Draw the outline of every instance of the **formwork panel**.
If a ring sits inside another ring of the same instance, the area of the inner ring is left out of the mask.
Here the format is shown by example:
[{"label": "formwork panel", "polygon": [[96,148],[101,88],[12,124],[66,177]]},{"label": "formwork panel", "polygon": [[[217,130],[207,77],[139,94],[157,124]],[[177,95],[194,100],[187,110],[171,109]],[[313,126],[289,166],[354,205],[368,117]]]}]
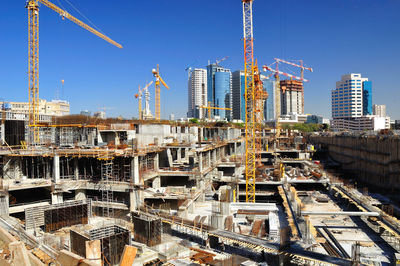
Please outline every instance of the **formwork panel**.
[{"label": "formwork panel", "polygon": [[65,204],[57,204],[56,206],[52,206],[48,209],[44,211],[45,231],[50,232],[55,231],[63,227],[79,224],[87,224],[89,215],[89,204],[81,201],[74,201],[76,202]]},{"label": "formwork panel", "polygon": [[120,261],[125,245],[131,245],[131,236],[130,231],[124,228],[114,225],[109,226],[91,230],[90,229],[89,234],[90,240],[100,240],[101,246],[102,257],[102,261],[103,265],[118,265]]},{"label": "formwork panel", "polygon": [[73,230],[70,230],[70,232],[71,252],[72,252],[86,258],[86,246],[85,242],[90,240],[89,237],[88,237]]},{"label": "formwork panel", "polygon": [[142,215],[140,216],[136,216],[132,213],[132,218],[134,226],[134,237],[135,241],[145,244],[148,246],[152,246],[157,245],[161,243],[161,236],[162,226],[161,219],[157,218],[153,218]]}]

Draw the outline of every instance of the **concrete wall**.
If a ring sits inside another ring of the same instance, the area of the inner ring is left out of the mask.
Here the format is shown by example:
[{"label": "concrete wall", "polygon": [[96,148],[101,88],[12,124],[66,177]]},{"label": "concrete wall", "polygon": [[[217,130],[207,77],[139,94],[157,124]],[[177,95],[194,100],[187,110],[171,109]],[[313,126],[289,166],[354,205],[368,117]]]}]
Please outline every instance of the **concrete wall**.
[{"label": "concrete wall", "polygon": [[400,139],[396,137],[377,137],[333,136],[322,137],[318,136],[314,136],[309,138],[314,145],[320,145],[327,150],[332,159],[341,164],[343,169],[353,172],[362,181],[372,185],[378,186],[382,188],[389,188],[400,189]]}]

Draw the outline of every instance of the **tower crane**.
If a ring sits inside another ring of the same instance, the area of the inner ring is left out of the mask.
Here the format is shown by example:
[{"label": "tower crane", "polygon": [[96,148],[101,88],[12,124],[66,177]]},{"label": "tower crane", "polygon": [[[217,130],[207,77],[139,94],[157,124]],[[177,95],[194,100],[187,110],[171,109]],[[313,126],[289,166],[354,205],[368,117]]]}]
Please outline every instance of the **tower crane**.
[{"label": "tower crane", "polygon": [[[273,73],[275,78],[275,104],[276,128],[276,132],[275,139],[279,138],[280,134],[280,128],[279,117],[281,112],[280,103],[281,105],[280,84],[280,79],[279,75],[282,75],[291,79],[294,79],[299,80],[303,82],[308,82],[308,80],[304,78],[304,70],[308,70],[313,73],[313,69],[308,67],[304,67],[303,64],[303,60],[300,60],[301,64],[302,65],[295,64],[295,63],[276,58],[274,58],[275,62],[273,64],[275,64],[275,69],[272,68],[270,64],[269,66],[265,65],[263,67],[263,71],[269,71]],[[300,67],[301,69],[301,76],[299,77],[279,70],[279,62],[285,63],[296,67]],[[304,109],[304,92],[302,97],[303,111]],[[285,93],[285,88],[286,87],[282,88],[282,92]]]},{"label": "tower crane", "polygon": [[[305,67],[303,64],[303,60],[295,60],[300,62],[300,65],[289,61],[284,60],[277,58],[274,59],[278,65],[279,61],[280,62],[291,65],[295,67],[297,67],[301,69],[301,73],[300,80],[304,82],[308,82],[308,80],[305,80],[304,77],[304,70],[309,70],[307,71],[313,72],[313,69],[309,67]],[[304,93],[303,91],[302,98],[302,110],[304,110]]]},{"label": "tower crane", "polygon": [[33,131],[32,145],[39,142],[39,128],[37,127],[39,122],[39,3],[40,3],[56,12],[60,14],[63,19],[66,18],[108,42],[119,48],[123,47],[118,43],[74,17],[64,10],[47,0],[28,0],[25,7],[28,9],[28,22],[29,44],[29,65],[28,69],[29,77],[29,125]]},{"label": "tower crane", "polygon": [[160,98],[161,90],[161,83],[165,88],[169,89],[169,87],[164,81],[161,77],[160,74],[159,70],[159,66],[157,63],[157,68],[152,70],[153,75],[156,79],[155,84],[155,116],[156,120],[160,120],[161,118],[161,102]]},{"label": "tower crane", "polygon": [[245,166],[246,188],[246,202],[255,202],[255,183],[256,161],[256,157],[258,145],[256,144],[257,124],[262,114],[258,114],[261,109],[257,102],[261,99],[262,95],[260,92],[260,88],[262,88],[262,82],[259,78],[257,63],[254,58],[253,16],[252,11],[254,0],[241,0],[243,9],[244,57],[245,89],[245,112],[246,116],[245,127],[245,137],[246,151]]},{"label": "tower crane", "polygon": [[139,93],[135,94],[135,98],[139,99],[138,100],[138,111],[139,119],[142,120],[143,120],[143,116],[142,103],[142,99],[143,91],[147,91],[149,86],[154,82],[152,81],[146,85],[143,89],[140,88],[140,84],[139,87],[138,92]]},{"label": "tower crane", "polygon": [[218,64],[224,61],[230,57],[228,56],[223,57],[222,59],[218,60],[217,59],[215,63],[218,67]]},{"label": "tower crane", "polygon": [[209,101],[207,106],[199,106],[199,108],[206,109],[207,109],[208,113],[209,120],[211,120],[211,110],[233,110],[230,108],[214,107],[211,106],[211,102]]},{"label": "tower crane", "polygon": [[145,93],[154,81],[150,81],[143,89],[140,88],[140,84],[139,87],[138,93],[135,94],[135,98],[138,99],[138,105],[139,113],[138,111],[139,119],[142,120],[143,118],[142,101],[143,90]]}]

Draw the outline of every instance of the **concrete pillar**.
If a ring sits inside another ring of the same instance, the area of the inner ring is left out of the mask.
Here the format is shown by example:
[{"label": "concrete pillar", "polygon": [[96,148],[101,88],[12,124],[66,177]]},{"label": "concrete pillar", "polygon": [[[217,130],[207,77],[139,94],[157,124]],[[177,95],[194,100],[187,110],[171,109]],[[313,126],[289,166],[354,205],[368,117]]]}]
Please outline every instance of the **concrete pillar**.
[{"label": "concrete pillar", "polygon": [[1,143],[2,145],[3,141],[5,141],[5,124],[2,123],[0,126],[0,135],[1,133],[0,137]]},{"label": "concrete pillar", "polygon": [[158,176],[154,178],[152,185],[153,188],[156,189],[161,187],[161,178],[162,177]]},{"label": "concrete pillar", "polygon": [[74,176],[75,180],[79,180],[79,168],[78,159],[76,156],[74,159]]},{"label": "concrete pillar", "polygon": [[181,163],[181,158],[182,160],[181,155],[181,148],[178,148],[177,151],[177,163]]},{"label": "concrete pillar", "polygon": [[140,184],[139,169],[139,158],[140,157],[136,156],[132,158],[131,163],[131,176],[133,183],[133,184],[138,185]]},{"label": "concrete pillar", "polygon": [[154,158],[154,170],[157,171],[159,170],[159,155],[157,152]]},{"label": "concrete pillar", "polygon": [[189,148],[185,148],[185,154],[184,158],[185,162],[189,162]]},{"label": "concrete pillar", "polygon": [[60,159],[58,155],[55,155],[53,159],[53,179],[55,183],[58,183],[60,180]]},{"label": "concrete pillar", "polygon": [[171,149],[169,148],[167,148],[167,155],[169,167],[172,167],[173,165],[173,160],[171,152]]},{"label": "concrete pillar", "polygon": [[82,189],[78,189],[76,190],[75,191],[75,200],[85,200],[86,198],[86,190]]},{"label": "concrete pillar", "polygon": [[63,197],[62,193],[58,193],[54,192],[51,195],[51,204],[56,204],[63,203]]},{"label": "concrete pillar", "polygon": [[211,152],[209,151],[205,152],[207,153],[207,166],[210,167],[211,167]]},{"label": "concrete pillar", "polygon": [[129,197],[130,202],[129,207],[129,209],[131,212],[136,210],[138,206],[137,205],[138,201],[137,199],[138,195],[137,194],[137,190],[132,190],[131,192],[130,190]]},{"label": "concrete pillar", "polygon": [[198,165],[200,166],[198,166],[200,173],[203,171],[203,159],[202,154],[200,151],[198,154]]}]

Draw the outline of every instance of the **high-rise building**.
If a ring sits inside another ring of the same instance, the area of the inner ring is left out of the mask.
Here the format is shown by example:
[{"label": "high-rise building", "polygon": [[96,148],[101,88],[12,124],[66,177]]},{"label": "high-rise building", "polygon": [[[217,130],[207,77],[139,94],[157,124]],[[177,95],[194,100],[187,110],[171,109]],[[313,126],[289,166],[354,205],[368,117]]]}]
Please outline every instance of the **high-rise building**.
[{"label": "high-rise building", "polygon": [[[216,64],[211,64],[207,66],[207,98],[211,105],[215,107],[228,108],[232,108],[232,75],[230,70],[219,66]],[[231,120],[231,111],[220,110],[214,109],[212,112],[214,116],[218,116],[222,119],[227,118],[225,119]]]},{"label": "high-rise building", "polygon": [[303,86],[303,82],[295,80],[280,80],[281,94],[281,114],[284,115],[291,113],[303,114],[304,112],[303,94],[304,92]]},{"label": "high-rise building", "polygon": [[[69,102],[62,100],[56,100],[48,101],[43,99],[39,99],[39,114],[42,115],[60,116],[69,115],[70,113],[70,106]],[[24,113],[28,114],[29,112],[29,102],[6,102],[9,107],[10,111],[18,113]]]},{"label": "high-rise building", "polygon": [[386,117],[386,105],[378,105],[374,104],[373,107],[373,115],[375,115],[379,117]]},{"label": "high-rise building", "polygon": [[363,82],[368,81],[367,77],[362,79],[361,74],[350,73],[352,74],[343,75],[340,81],[336,82],[336,88],[332,90],[331,98],[332,100],[332,118],[344,118],[359,117],[363,115],[363,94],[364,96],[363,87]]},{"label": "high-rise building", "polygon": [[363,115],[372,115],[372,82],[370,81],[364,81],[362,82],[363,88]]},{"label": "high-rise building", "polygon": [[195,68],[190,74],[188,84],[188,110],[187,117],[203,118],[205,114],[206,110],[198,107],[207,105],[207,73],[206,69]]},{"label": "high-rise building", "polygon": [[275,120],[276,116],[275,109],[275,86],[276,82],[274,80],[266,79],[267,80],[263,80],[263,84],[264,90],[268,93],[268,97],[266,101],[264,103],[264,120],[267,121],[271,121]]},{"label": "high-rise building", "polygon": [[241,71],[236,71],[232,73],[232,119],[235,119],[245,121],[245,88],[245,75],[244,71],[240,70]]}]

